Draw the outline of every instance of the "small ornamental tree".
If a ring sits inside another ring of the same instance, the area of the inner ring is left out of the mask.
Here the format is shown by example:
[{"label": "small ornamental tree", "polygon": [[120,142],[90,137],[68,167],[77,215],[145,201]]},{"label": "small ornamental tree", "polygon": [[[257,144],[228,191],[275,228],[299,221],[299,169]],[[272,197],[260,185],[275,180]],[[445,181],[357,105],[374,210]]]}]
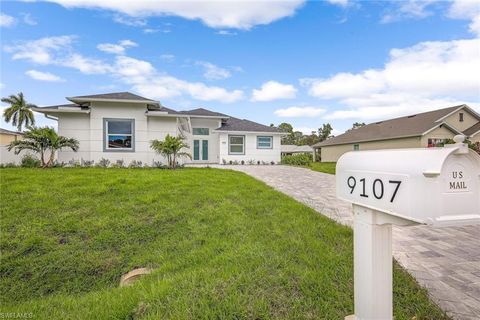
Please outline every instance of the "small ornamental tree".
[{"label": "small ornamental tree", "polygon": [[[76,152],[79,147],[79,143],[77,139],[63,137],[58,135],[52,127],[29,127],[27,131],[24,134],[23,139],[19,140],[13,141],[8,145],[8,151],[15,149],[15,154],[19,154],[22,150],[29,150],[39,154],[42,168],[50,167],[54,162],[55,152],[64,148],[69,148]],[[47,160],[46,157],[48,152],[50,152]]]},{"label": "small ornamental tree", "polygon": [[168,164],[169,167],[175,169],[177,165],[177,159],[184,157],[191,158],[190,154],[181,150],[190,148],[184,141],[184,137],[180,136],[171,136],[167,133],[165,140],[161,141],[156,139],[151,141],[150,147],[156,152],[167,158]]}]

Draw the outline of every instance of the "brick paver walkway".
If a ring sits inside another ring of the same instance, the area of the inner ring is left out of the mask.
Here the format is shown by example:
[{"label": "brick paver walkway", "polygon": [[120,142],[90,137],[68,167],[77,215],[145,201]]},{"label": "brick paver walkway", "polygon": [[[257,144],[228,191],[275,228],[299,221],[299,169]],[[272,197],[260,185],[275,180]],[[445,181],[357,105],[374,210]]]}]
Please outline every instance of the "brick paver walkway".
[{"label": "brick paver walkway", "polygon": [[[428,289],[434,301],[453,318],[469,320],[480,319],[480,226],[452,227],[437,229],[423,226],[393,228],[393,246],[394,256],[417,280],[420,284]],[[320,213],[329,217],[343,224],[352,226],[352,210],[350,204],[337,199],[335,195],[335,176],[300,168],[285,166],[220,166],[216,167],[241,171],[263,181],[274,188],[313,208]]]}]

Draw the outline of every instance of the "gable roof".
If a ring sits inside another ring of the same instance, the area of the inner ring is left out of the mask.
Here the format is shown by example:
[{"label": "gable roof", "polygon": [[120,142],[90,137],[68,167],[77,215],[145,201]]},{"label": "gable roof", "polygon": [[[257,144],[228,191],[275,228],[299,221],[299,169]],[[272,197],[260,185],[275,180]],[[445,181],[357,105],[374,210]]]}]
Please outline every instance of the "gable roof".
[{"label": "gable roof", "polygon": [[399,138],[420,136],[432,129],[439,126],[444,126],[449,128],[455,133],[455,129],[442,122],[437,122],[442,118],[456,110],[468,106],[464,105],[460,105],[428,112],[405,116],[389,120],[381,121],[369,124],[353,130],[348,131],[340,135],[321,142],[314,145],[314,147],[320,147],[334,145],[371,141],[383,140]]},{"label": "gable roof", "polygon": [[222,117],[229,118],[229,116],[221,113],[215,112],[202,108],[198,108],[192,110],[182,111],[178,112],[180,113],[188,115],[199,116],[203,116]]},{"label": "gable roof", "polygon": [[150,99],[128,92],[117,92],[113,93],[110,93],[80,96],[71,97],[67,97],[67,99],[73,102],[77,103],[95,101],[126,101],[151,103],[158,104],[158,101]]},{"label": "gable roof", "polygon": [[479,122],[475,124],[474,125],[467,129],[463,132],[465,136],[470,137],[475,134],[479,132],[480,132],[480,122]]},{"label": "gable roof", "polygon": [[284,131],[276,127],[272,127],[260,124],[249,120],[231,117],[223,123],[221,127],[216,129],[218,131],[234,131],[255,132],[259,132],[280,133],[284,133]]}]

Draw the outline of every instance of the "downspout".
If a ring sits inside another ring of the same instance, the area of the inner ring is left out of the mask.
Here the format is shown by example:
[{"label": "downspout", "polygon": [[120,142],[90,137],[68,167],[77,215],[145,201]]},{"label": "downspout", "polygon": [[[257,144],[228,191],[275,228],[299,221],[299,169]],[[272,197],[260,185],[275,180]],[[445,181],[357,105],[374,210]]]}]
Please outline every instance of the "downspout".
[{"label": "downspout", "polygon": [[46,118],[51,120],[58,121],[58,117],[51,116],[47,114],[44,114]]}]

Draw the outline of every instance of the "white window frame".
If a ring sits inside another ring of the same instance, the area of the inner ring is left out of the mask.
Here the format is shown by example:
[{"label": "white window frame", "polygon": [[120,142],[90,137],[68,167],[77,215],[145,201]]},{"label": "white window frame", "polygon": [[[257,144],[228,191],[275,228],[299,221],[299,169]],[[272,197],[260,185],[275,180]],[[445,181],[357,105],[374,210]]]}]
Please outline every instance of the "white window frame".
[{"label": "white window frame", "polygon": [[[245,143],[246,136],[244,135],[229,135],[228,138],[228,154],[231,155],[245,155],[245,149],[246,141]],[[231,142],[231,138],[234,138],[232,137],[238,138],[242,138],[243,143],[241,144],[232,144]],[[242,146],[242,152],[231,152],[231,147],[232,145],[235,146]]]},{"label": "white window frame", "polygon": [[[135,152],[135,119],[115,118],[104,118],[103,124],[103,152]],[[131,147],[127,148],[111,148],[108,146],[109,136],[131,136]],[[108,122],[129,122],[131,125],[131,134],[117,133],[112,133],[108,132]]]},{"label": "white window frame", "polygon": [[[273,136],[257,136],[257,149],[273,149]],[[260,146],[259,141],[260,138],[269,138],[270,140],[270,146],[266,147],[264,146]]]}]

